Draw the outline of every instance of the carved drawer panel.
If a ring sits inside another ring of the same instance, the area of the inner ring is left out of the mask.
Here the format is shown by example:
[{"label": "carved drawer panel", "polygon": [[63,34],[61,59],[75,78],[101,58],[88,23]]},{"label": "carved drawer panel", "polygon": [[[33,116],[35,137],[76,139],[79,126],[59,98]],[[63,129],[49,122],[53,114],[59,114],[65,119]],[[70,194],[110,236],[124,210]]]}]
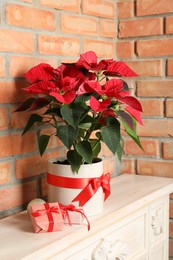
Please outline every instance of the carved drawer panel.
[{"label": "carved drawer panel", "polygon": [[99,233],[94,237],[88,241],[82,242],[78,247],[79,251],[69,257],[64,259],[73,260],[79,259],[82,260],[103,260],[107,259],[114,260],[148,260],[144,255],[146,254],[147,250],[147,225],[148,225],[147,221],[148,215],[147,217],[147,212],[143,210],[139,215],[139,212],[132,216],[129,216],[128,221],[126,220],[122,221],[118,224],[112,224],[112,226],[108,228],[103,232],[103,231]]},{"label": "carved drawer panel", "polygon": [[151,244],[156,243],[157,243],[161,240],[163,240],[166,238],[167,234],[167,228],[168,222],[167,218],[169,205],[168,206],[169,201],[167,199],[163,198],[163,199],[155,203],[150,206],[150,221],[149,225],[150,229],[150,238]]}]

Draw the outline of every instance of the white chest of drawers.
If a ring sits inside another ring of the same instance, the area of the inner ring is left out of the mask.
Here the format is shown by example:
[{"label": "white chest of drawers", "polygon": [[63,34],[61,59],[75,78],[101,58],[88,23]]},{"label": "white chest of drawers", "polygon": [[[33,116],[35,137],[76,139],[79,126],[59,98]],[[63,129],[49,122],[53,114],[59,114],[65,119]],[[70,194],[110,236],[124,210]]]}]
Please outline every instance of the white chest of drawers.
[{"label": "white chest of drawers", "polygon": [[132,175],[122,175],[111,180],[112,194],[105,203],[104,211],[102,214],[89,218],[91,226],[90,232],[85,225],[81,225],[65,226],[64,230],[59,232],[37,234],[33,233],[32,227],[27,213],[23,212],[7,218],[0,221],[0,260],[16,260],[23,259],[42,260],[46,259],[57,260],[135,260],[168,260],[168,245],[169,205],[169,194],[173,192],[173,180],[166,178]]}]

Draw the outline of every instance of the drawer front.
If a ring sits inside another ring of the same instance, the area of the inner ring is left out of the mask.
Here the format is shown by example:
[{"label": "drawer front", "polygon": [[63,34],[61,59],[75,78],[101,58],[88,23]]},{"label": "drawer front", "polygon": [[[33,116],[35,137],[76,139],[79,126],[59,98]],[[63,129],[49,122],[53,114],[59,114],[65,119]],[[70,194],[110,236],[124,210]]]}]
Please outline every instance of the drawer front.
[{"label": "drawer front", "polygon": [[[100,260],[105,259],[128,260],[132,260],[136,259],[137,260],[147,260],[147,258],[143,256],[146,255],[147,250],[146,245],[147,247],[147,224],[148,226],[147,219],[147,211],[142,210],[142,211],[130,216],[125,220],[112,225],[104,230],[97,233],[97,235],[91,237],[86,241],[84,241],[77,245],[76,248],[70,249],[69,256],[62,258],[57,259],[63,259],[74,260],[78,259],[83,260]],[[77,253],[77,249],[81,249]]]},{"label": "drawer front", "polygon": [[148,254],[145,254],[145,255],[137,257],[138,258],[132,259],[135,260],[148,260]]},{"label": "drawer front", "polygon": [[167,198],[163,198],[158,201],[150,206],[149,213],[149,239],[152,245],[159,242],[160,240],[164,240],[168,238],[168,227],[169,211],[169,198],[165,197]]},{"label": "drawer front", "polygon": [[151,248],[150,256],[149,260],[168,260],[168,253],[166,241],[165,243],[163,242],[159,244],[158,245],[153,247],[154,248]]}]

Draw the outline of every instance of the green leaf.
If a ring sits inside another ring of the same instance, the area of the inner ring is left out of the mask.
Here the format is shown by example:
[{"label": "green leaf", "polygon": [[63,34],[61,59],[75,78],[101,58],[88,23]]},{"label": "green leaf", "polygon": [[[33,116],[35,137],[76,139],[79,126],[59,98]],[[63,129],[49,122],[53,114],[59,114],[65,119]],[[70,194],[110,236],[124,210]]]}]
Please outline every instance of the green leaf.
[{"label": "green leaf", "polygon": [[44,114],[47,115],[57,116],[61,118],[62,118],[60,111],[60,109],[58,108],[50,108],[46,110]]},{"label": "green leaf", "polygon": [[76,150],[69,150],[67,153],[67,158],[71,166],[72,171],[78,173],[80,167],[82,163],[82,156],[79,155]]},{"label": "green leaf", "polygon": [[82,94],[84,95],[77,96],[75,100],[75,103],[80,103],[84,104],[89,100],[90,100],[91,95],[89,94]]},{"label": "green leaf", "polygon": [[82,107],[79,103],[75,103],[73,104],[68,105],[64,104],[61,108],[61,114],[64,120],[70,125],[74,127],[76,127],[86,114],[87,114],[89,109],[87,108]]},{"label": "green leaf", "polygon": [[117,148],[117,149],[116,153],[119,160],[121,162],[123,152],[123,148],[121,142],[120,142]]},{"label": "green leaf", "polygon": [[92,124],[90,123],[82,123],[84,124],[80,124],[77,126],[81,129],[89,129],[90,128]]},{"label": "green leaf", "polygon": [[32,104],[28,110],[29,111],[37,110],[41,108],[46,107],[49,103],[50,105],[50,101],[46,98],[42,97],[38,97],[38,98],[34,100]]},{"label": "green leaf", "polygon": [[41,156],[42,156],[48,144],[50,137],[49,135],[41,135],[38,140],[39,150]]},{"label": "green leaf", "polygon": [[73,127],[69,125],[62,125],[64,126],[59,126],[57,130],[57,134],[56,134],[58,137],[69,150],[74,143],[76,139],[78,133],[77,129],[76,129]]},{"label": "green leaf", "polygon": [[76,145],[75,147],[78,153],[83,157],[84,161],[90,164],[92,163],[93,154],[92,153],[92,148],[90,142],[89,142],[85,140],[77,144]]},{"label": "green leaf", "polygon": [[97,132],[95,133],[97,134],[95,134],[97,138],[101,140],[102,139],[101,132],[99,131]]},{"label": "green leaf", "polygon": [[[84,118],[83,116],[83,119],[79,122],[82,123],[89,123],[87,122],[92,123],[96,123],[97,122],[96,119],[91,116],[87,114],[87,116],[86,114]],[[88,110],[87,109],[87,111],[88,111]]]},{"label": "green leaf", "polygon": [[120,141],[120,124],[118,120],[114,118],[108,118],[107,126],[102,127],[101,129],[101,133],[103,140],[108,147],[112,152],[114,154],[115,154],[119,145]]},{"label": "green leaf", "polygon": [[30,130],[31,127],[37,122],[41,122],[43,118],[42,116],[36,114],[32,114],[29,118],[27,123],[23,131],[22,135],[23,135],[29,130]]},{"label": "green leaf", "polygon": [[19,106],[15,111],[16,112],[27,111],[25,110],[29,109],[33,102],[34,102],[35,98],[30,98],[28,99]]},{"label": "green leaf", "polygon": [[134,123],[133,119],[129,114],[122,110],[120,110],[116,113],[120,116],[120,120],[123,120],[132,130],[134,127]]},{"label": "green leaf", "polygon": [[101,144],[100,140],[94,139],[96,140],[91,140],[90,143],[91,144],[93,157],[97,157],[101,150]]},{"label": "green leaf", "polygon": [[91,117],[90,115],[86,115],[80,122],[81,123],[77,126],[80,128],[85,129],[89,129],[93,123],[94,124],[96,122],[95,118]]},{"label": "green leaf", "polygon": [[136,132],[136,123],[135,119],[133,119],[134,125],[133,129],[129,127],[129,126],[126,122],[122,120],[122,123],[125,129],[125,130],[127,133],[134,141],[142,150],[144,150],[141,143],[139,138]]},{"label": "green leaf", "polygon": [[130,89],[127,83],[128,82],[126,82],[122,80],[123,82],[123,90],[130,91]]}]

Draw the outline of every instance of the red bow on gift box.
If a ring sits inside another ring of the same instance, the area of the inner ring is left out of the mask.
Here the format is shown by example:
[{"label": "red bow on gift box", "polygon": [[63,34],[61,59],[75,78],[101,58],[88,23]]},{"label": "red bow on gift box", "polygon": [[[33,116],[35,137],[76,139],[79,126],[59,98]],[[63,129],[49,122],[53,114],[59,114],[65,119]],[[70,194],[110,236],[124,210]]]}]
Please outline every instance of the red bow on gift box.
[{"label": "red bow on gift box", "polygon": [[51,206],[47,203],[45,203],[43,204],[45,208],[44,209],[40,209],[33,212],[30,214],[34,217],[37,217],[45,215],[47,215],[49,222],[49,224],[47,232],[52,232],[53,230],[54,224],[54,220],[52,214],[52,213],[56,213],[61,214],[61,212],[60,208],[59,208],[56,206]]},{"label": "red bow on gift box", "polygon": [[88,219],[82,209],[80,209],[76,208],[73,204],[65,205],[59,203],[60,209],[61,209],[63,218],[66,216],[69,224],[72,225],[71,222],[69,214],[69,211],[77,212],[81,214],[86,220],[88,225],[88,232],[90,229],[90,223]]}]

